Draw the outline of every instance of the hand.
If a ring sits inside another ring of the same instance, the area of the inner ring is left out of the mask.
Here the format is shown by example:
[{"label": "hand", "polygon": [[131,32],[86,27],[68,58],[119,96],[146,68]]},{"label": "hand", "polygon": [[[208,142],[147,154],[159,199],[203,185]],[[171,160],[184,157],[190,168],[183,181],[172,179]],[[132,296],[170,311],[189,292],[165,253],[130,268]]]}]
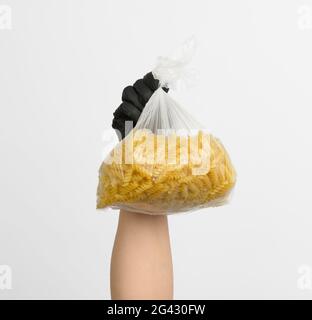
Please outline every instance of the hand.
[{"label": "hand", "polygon": [[[128,86],[124,88],[122,95],[122,101],[121,105],[117,108],[113,114],[114,116],[112,126],[117,132],[118,136],[120,140],[124,138],[129,132],[126,132],[125,121],[133,121],[133,127],[135,126],[146,104],[154,92],[158,89],[159,85],[159,81],[153,77],[152,72],[148,72],[143,78],[136,81],[132,86]],[[168,92],[169,88],[163,88],[164,91]]]}]

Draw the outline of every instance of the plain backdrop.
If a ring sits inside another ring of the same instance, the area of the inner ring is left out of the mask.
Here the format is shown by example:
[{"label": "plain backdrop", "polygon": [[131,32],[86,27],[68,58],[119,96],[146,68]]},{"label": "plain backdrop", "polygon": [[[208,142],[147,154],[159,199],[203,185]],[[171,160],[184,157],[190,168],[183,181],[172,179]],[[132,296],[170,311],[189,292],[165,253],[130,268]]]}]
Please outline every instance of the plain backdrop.
[{"label": "plain backdrop", "polygon": [[[198,71],[197,83],[190,89],[172,93],[177,100],[223,142],[230,154],[238,174],[238,182],[230,205],[169,217],[174,266],[176,299],[312,299],[312,287],[302,290],[298,284],[301,266],[312,266],[312,211],[311,198],[312,128],[311,124],[312,108],[312,0],[163,1],[77,0],[30,0],[24,1],[0,0],[0,4],[11,7],[12,29],[0,29],[0,264],[12,268],[12,290],[0,290],[0,299],[109,299],[109,264],[118,215],[116,211],[110,210],[99,212],[95,209],[98,170],[108,143],[118,141],[111,127],[112,113],[120,103],[122,89],[153,69],[157,56],[168,54],[193,34],[197,37],[198,48],[191,66]],[[103,132],[106,136],[111,129],[111,139],[103,139]]]}]

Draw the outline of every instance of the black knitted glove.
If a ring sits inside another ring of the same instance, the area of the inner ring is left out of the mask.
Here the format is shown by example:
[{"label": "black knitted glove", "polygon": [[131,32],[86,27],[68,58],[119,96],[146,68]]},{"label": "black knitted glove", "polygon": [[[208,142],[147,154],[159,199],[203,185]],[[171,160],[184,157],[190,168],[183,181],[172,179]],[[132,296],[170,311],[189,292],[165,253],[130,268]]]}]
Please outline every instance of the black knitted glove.
[{"label": "black knitted glove", "polygon": [[[122,101],[121,105],[117,108],[113,114],[114,116],[112,126],[117,132],[118,136],[120,140],[124,138],[129,132],[125,132],[126,130],[125,125],[125,121],[133,121],[133,127],[135,126],[138,120],[143,109],[150,98],[154,92],[158,89],[159,85],[159,81],[153,77],[152,72],[148,72],[143,78],[136,81],[132,86],[128,86],[124,88],[122,95]],[[163,87],[164,91],[168,92],[169,89]]]}]

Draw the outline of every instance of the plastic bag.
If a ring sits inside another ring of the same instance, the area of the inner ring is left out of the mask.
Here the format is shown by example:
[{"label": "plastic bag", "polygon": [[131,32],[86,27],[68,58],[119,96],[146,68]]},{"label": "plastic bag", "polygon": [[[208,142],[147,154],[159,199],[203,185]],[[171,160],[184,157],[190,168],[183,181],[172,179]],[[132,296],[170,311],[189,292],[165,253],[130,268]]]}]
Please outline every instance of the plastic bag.
[{"label": "plastic bag", "polygon": [[109,207],[149,214],[169,214],[193,210],[205,207],[218,206],[226,203],[229,195],[235,184],[236,178],[235,170],[225,149],[219,140],[207,132],[200,123],[196,120],[164,91],[161,87],[175,88],[179,82],[189,78],[189,74],[186,67],[194,52],[194,43],[192,39],[184,44],[178,55],[172,58],[160,58],[153,72],[154,77],[160,81],[160,87],[153,94],[147,103],[135,127],[110,153],[100,166],[99,173],[99,182],[97,190],[97,209]]}]

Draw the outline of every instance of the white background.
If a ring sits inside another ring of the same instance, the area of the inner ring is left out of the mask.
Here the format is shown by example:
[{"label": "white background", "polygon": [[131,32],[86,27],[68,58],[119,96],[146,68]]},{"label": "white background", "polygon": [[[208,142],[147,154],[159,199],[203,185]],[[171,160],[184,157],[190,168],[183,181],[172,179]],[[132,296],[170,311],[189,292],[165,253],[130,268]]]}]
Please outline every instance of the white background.
[{"label": "white background", "polygon": [[12,30],[0,30],[0,264],[12,267],[12,290],[0,290],[0,299],[109,298],[109,263],[118,216],[115,211],[97,212],[95,208],[98,169],[105,147],[101,133],[110,128],[113,112],[120,102],[122,89],[152,69],[157,56],[169,53],[193,33],[198,39],[198,49],[192,65],[199,71],[197,85],[188,90],[174,93],[175,98],[222,140],[229,152],[238,173],[238,181],[231,205],[169,217],[174,264],[176,299],[312,298],[312,287],[302,291],[298,285],[300,265],[312,266],[312,212],[311,197],[312,129],[311,125],[312,107],[312,27],[312,1],[279,0],[193,1],[50,0],[0,1],[12,8]]}]

